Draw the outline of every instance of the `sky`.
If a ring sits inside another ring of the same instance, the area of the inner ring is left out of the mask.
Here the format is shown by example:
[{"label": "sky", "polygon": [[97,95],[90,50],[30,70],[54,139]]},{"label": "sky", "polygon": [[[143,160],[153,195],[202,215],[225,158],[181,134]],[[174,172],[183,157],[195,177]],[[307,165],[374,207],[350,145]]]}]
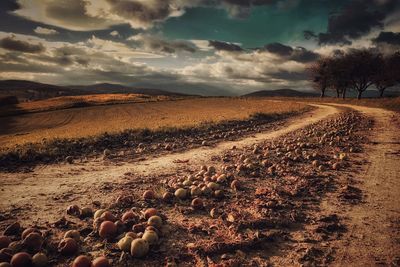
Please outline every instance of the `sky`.
[{"label": "sky", "polygon": [[354,48],[374,48],[386,53],[391,53],[400,49],[400,0],[394,0],[0,0],[0,79],[21,79],[60,85],[82,85],[100,83],[115,83],[133,86],[155,88],[192,94],[213,95],[238,95],[255,91],[288,88],[300,90],[312,90],[306,70],[308,65],[322,56]]}]

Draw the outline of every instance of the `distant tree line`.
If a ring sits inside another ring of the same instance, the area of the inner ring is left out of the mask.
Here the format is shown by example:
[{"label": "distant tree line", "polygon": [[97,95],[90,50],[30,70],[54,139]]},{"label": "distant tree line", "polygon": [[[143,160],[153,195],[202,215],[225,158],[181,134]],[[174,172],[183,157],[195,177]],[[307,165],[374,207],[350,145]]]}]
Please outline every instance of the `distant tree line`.
[{"label": "distant tree line", "polygon": [[381,97],[383,96],[385,89],[400,85],[400,51],[389,55],[385,55],[379,52],[365,49],[353,49],[346,52],[339,52],[327,57],[322,57],[310,65],[308,70],[315,89],[321,92],[321,97],[325,96],[326,91],[331,90],[336,92],[336,96],[345,98],[348,91],[353,90],[357,92],[357,98],[361,99],[363,93],[371,86],[375,87]]}]

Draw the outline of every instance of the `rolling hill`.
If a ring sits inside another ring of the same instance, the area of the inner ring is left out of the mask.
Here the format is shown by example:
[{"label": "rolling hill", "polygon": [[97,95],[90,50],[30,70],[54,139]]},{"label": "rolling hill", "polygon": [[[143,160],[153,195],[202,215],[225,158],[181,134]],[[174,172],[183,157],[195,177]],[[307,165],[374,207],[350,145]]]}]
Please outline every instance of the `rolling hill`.
[{"label": "rolling hill", "polygon": [[90,94],[130,93],[137,94],[142,94],[154,96],[184,96],[186,94],[171,92],[165,90],[146,88],[140,88],[118,84],[110,84],[106,83],[90,85],[70,86],[61,86],[22,80],[0,80],[0,99],[6,99],[9,97],[16,97],[20,103],[21,102],[40,100],[62,96],[74,96]]},{"label": "rolling hill", "polygon": [[277,90],[264,90],[258,91],[243,95],[243,96],[248,97],[315,97],[319,95],[317,93],[303,92],[291,89],[279,89]]}]

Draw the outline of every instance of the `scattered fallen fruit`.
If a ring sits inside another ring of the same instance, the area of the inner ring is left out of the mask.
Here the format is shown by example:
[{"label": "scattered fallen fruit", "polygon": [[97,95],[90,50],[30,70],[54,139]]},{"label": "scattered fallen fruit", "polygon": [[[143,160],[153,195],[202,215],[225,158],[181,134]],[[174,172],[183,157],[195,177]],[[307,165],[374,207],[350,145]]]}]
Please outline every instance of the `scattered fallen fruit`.
[{"label": "scattered fallen fruit", "polygon": [[162,221],[161,217],[160,217],[156,215],[155,216],[151,216],[148,220],[147,224],[150,226],[153,226],[157,228],[157,230],[158,228],[159,230],[162,225]]},{"label": "scattered fallen fruit", "polygon": [[12,249],[8,248],[4,248],[0,250],[0,262],[10,262],[11,259],[14,253],[14,251]]},{"label": "scattered fallen fruit", "polygon": [[155,199],[155,193],[151,190],[146,190],[143,195],[143,198],[147,200],[151,199]]},{"label": "scattered fallen fruit", "polygon": [[71,230],[67,231],[64,235],[64,239],[67,238],[71,238],[76,239],[74,240],[78,242],[80,241],[80,237],[81,237],[79,232],[76,230]]},{"label": "scattered fallen fruit", "polygon": [[58,246],[58,250],[61,254],[66,255],[66,256],[75,254],[78,250],[78,243],[72,238],[66,238],[62,240],[61,240]]},{"label": "scattered fallen fruit", "polygon": [[99,231],[99,236],[103,238],[110,239],[114,237],[117,233],[117,226],[111,221],[105,221],[101,223]]},{"label": "scattered fallen fruit", "polygon": [[155,231],[151,230],[146,230],[143,235],[142,238],[143,239],[147,241],[149,245],[153,245],[157,243],[158,241],[158,235]]},{"label": "scattered fallen fruit", "polygon": [[204,206],[203,200],[199,198],[196,198],[192,200],[191,205],[194,209],[202,209]]},{"label": "scattered fallen fruit", "polygon": [[94,214],[94,219],[100,218],[102,215],[102,214],[106,212],[108,210],[102,209],[97,210]]},{"label": "scattered fallen fruit", "polygon": [[108,260],[108,259],[102,256],[100,257],[99,257],[94,260],[93,259],[92,267],[111,267],[111,265]]},{"label": "scattered fallen fruit", "polygon": [[176,193],[174,193],[177,198],[181,199],[185,199],[187,195],[187,190],[186,190],[182,188],[178,188],[175,192]]},{"label": "scattered fallen fruit", "polygon": [[233,180],[231,183],[230,187],[234,190],[239,190],[240,188],[240,184],[238,180]]},{"label": "scattered fallen fruit", "polygon": [[122,251],[129,252],[131,247],[131,244],[134,239],[130,236],[126,236],[124,237],[118,241],[117,245],[120,250]]},{"label": "scattered fallen fruit", "polygon": [[149,219],[149,218],[158,214],[158,211],[154,208],[148,208],[144,213],[144,215],[145,219]]},{"label": "scattered fallen fruit", "polygon": [[25,239],[28,235],[34,232],[38,232],[39,231],[35,228],[28,228],[24,230],[21,235],[21,239]]},{"label": "scattered fallen fruit", "polygon": [[85,207],[81,209],[80,213],[80,217],[83,218],[87,218],[93,216],[93,210],[89,207]]},{"label": "scattered fallen fruit", "polygon": [[104,211],[106,212],[102,213],[101,218],[103,218],[107,221],[115,222],[118,219],[109,211]]},{"label": "scattered fallen fruit", "polygon": [[33,232],[28,235],[27,235],[23,241],[23,245],[29,250],[35,252],[39,251],[41,248],[44,240],[43,239],[42,235],[36,232]]},{"label": "scattered fallen fruit", "polygon": [[166,202],[168,202],[172,200],[173,198],[173,194],[169,192],[165,192],[162,197],[162,200]]},{"label": "scattered fallen fruit", "polygon": [[137,220],[137,215],[131,210],[126,212],[122,215],[123,216],[121,218],[122,222],[135,221]]},{"label": "scattered fallen fruit", "polygon": [[81,255],[77,257],[73,262],[72,267],[90,267],[92,266],[92,262],[91,261],[87,256]]},{"label": "scattered fallen fruit", "polygon": [[31,255],[25,252],[20,252],[18,253],[17,253],[12,257],[11,262],[10,261],[12,267],[28,267],[32,265],[32,259]]},{"label": "scattered fallen fruit", "polygon": [[44,267],[48,265],[48,257],[43,253],[36,253],[32,258],[33,265],[36,267]]},{"label": "scattered fallen fruit", "polygon": [[80,214],[80,210],[79,206],[75,205],[70,205],[67,209],[66,211],[68,215],[77,216],[81,215]]},{"label": "scattered fallen fruit", "polygon": [[9,245],[12,241],[8,236],[0,236],[0,249],[2,249],[8,247]]},{"label": "scattered fallen fruit", "polygon": [[145,240],[141,238],[136,238],[138,239],[133,240],[131,244],[131,255],[136,258],[141,258],[145,256],[148,253],[149,249],[149,243]]}]

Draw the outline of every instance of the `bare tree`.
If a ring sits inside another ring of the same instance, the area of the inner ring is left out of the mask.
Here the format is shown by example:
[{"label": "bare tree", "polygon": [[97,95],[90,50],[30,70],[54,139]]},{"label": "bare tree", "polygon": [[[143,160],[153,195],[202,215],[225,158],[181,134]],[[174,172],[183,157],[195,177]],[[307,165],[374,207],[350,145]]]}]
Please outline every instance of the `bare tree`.
[{"label": "bare tree", "polygon": [[378,63],[378,68],[376,73],[374,77],[374,84],[376,88],[379,92],[380,97],[383,97],[384,92],[387,88],[392,87],[400,83],[400,51],[391,55],[385,57],[381,56]]},{"label": "bare tree", "polygon": [[338,99],[341,95],[343,98],[343,100],[346,96],[347,89],[349,85],[349,72],[348,63],[345,56],[346,55],[340,54],[333,56],[330,61],[329,74],[329,86],[333,88],[336,92]]},{"label": "bare tree", "polygon": [[345,63],[349,79],[349,84],[351,88],[355,89],[358,93],[357,99],[361,99],[363,93],[374,83],[374,79],[375,75],[378,71],[380,59],[380,55],[373,52],[369,50],[364,49],[360,50],[352,50],[345,55]]},{"label": "bare tree", "polygon": [[314,62],[309,66],[308,71],[310,75],[311,81],[313,82],[313,86],[316,90],[320,92],[320,96],[322,99],[325,95],[326,89],[328,88],[329,72],[328,68],[330,67],[330,62],[329,64],[330,59],[326,57],[327,58],[321,58]]}]

